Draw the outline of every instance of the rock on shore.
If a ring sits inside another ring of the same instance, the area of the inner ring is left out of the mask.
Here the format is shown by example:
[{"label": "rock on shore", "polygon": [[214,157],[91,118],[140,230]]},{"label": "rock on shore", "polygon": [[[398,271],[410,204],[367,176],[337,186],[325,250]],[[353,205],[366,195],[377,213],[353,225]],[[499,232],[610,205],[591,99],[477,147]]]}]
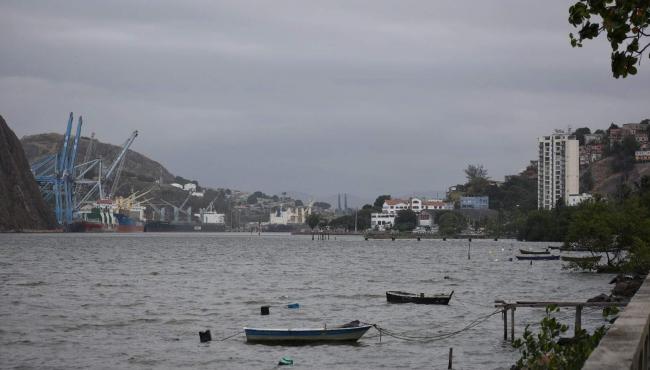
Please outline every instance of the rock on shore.
[{"label": "rock on shore", "polygon": [[31,172],[21,144],[14,132],[10,129],[2,116],[0,116],[0,231],[11,231],[52,229],[56,227],[56,221],[52,211],[43,200],[38,186]]}]

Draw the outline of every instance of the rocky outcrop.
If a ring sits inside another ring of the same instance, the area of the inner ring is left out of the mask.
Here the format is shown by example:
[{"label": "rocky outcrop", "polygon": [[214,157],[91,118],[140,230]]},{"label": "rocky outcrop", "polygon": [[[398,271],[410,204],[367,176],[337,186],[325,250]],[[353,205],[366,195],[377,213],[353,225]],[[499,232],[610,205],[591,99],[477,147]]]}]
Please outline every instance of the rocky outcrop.
[{"label": "rocky outcrop", "polygon": [[21,143],[0,115],[0,231],[10,231],[52,229],[56,227],[56,221],[52,211],[43,200],[38,186],[32,174]]},{"label": "rocky outcrop", "polygon": [[[159,163],[135,151],[129,149],[125,158],[124,168],[121,177],[123,183],[139,182],[153,183],[162,176],[164,183],[169,183],[174,181],[175,176]],[[55,133],[48,133],[25,136],[21,140],[26,155],[29,161],[34,161],[44,156],[57,153],[61,148],[63,141],[63,135]],[[110,165],[123,147],[96,140],[93,144],[89,159],[102,158],[105,166]],[[86,154],[90,142],[90,138],[81,136],[79,143],[77,164],[82,163]]]}]

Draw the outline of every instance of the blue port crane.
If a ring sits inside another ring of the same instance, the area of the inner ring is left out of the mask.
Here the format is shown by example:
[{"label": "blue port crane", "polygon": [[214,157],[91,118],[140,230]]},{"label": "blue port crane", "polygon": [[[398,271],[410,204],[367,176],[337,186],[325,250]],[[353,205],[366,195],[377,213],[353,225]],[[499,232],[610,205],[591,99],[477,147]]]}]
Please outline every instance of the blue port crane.
[{"label": "blue port crane", "polygon": [[[72,223],[76,212],[85,204],[89,203],[96,193],[100,199],[104,197],[102,186],[102,181],[113,180],[113,189],[120,177],[115,178],[114,174],[121,171],[126,153],[138,134],[138,130],[133,132],[109,168],[103,172],[101,159],[87,160],[91,149],[88,149],[82,163],[76,164],[83,118],[79,116],[74,137],[72,136],[73,116],[71,111],[60,151],[55,154],[46,156],[37,160],[31,166],[32,173],[39,184],[44,200],[54,202],[55,215],[58,223],[65,228]],[[93,169],[97,169],[97,178],[85,178]],[[94,137],[92,137],[89,146],[93,143]]]},{"label": "blue port crane", "polygon": [[72,223],[74,209],[73,194],[74,190],[75,168],[75,164],[78,146],[83,120],[81,116],[79,116],[74,138],[71,138],[73,122],[73,114],[71,111],[68,121],[61,149],[58,153],[44,157],[32,164],[31,169],[40,187],[46,201],[54,200],[55,208],[55,215],[58,223],[64,227]]}]

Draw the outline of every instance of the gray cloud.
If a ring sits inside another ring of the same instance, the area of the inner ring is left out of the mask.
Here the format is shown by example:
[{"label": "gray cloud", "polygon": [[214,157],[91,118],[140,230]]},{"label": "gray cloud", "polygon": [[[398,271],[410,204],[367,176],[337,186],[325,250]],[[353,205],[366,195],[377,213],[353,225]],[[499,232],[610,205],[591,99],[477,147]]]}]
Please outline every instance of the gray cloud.
[{"label": "gray cloud", "polygon": [[275,192],[289,190],[328,194],[344,191],[370,197],[378,193],[399,193],[415,189],[442,189],[462,180],[462,169],[469,163],[483,163],[495,179],[523,168],[535,155],[535,137],[566,126],[604,127],[611,122],[632,122],[650,116],[649,70],[642,65],[639,76],[620,81],[610,78],[607,41],[598,39],[575,51],[569,46],[567,17],[570,1],[526,2],[512,0],[486,3],[373,1],[173,2],[29,2],[11,1],[0,3],[0,49],[0,111],[19,135],[63,130],[68,110],[85,116],[86,134],[94,130],[101,140],[120,143],[135,129],[142,131],[133,148],[165,163],[173,173],[198,179],[202,184]]}]

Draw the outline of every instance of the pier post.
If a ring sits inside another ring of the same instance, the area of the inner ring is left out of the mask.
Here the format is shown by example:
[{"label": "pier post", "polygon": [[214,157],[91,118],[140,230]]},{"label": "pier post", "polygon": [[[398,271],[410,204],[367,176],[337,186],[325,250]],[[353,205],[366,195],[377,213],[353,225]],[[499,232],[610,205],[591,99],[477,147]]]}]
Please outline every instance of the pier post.
[{"label": "pier post", "polygon": [[576,306],[575,328],[574,329],[574,336],[577,336],[578,334],[581,329],[581,320],[582,308],[584,308],[580,305]]},{"label": "pier post", "polygon": [[515,312],[515,307],[514,307],[512,308],[511,309],[511,342],[514,342],[514,336],[515,336],[514,332],[515,322],[514,318]]},{"label": "pier post", "polygon": [[507,318],[508,310],[508,306],[504,306],[503,314],[504,332],[504,340],[507,341],[508,337],[508,330],[507,323],[508,319]]},{"label": "pier post", "polygon": [[452,369],[453,355],[453,347],[450,347],[449,352],[448,369]]}]

